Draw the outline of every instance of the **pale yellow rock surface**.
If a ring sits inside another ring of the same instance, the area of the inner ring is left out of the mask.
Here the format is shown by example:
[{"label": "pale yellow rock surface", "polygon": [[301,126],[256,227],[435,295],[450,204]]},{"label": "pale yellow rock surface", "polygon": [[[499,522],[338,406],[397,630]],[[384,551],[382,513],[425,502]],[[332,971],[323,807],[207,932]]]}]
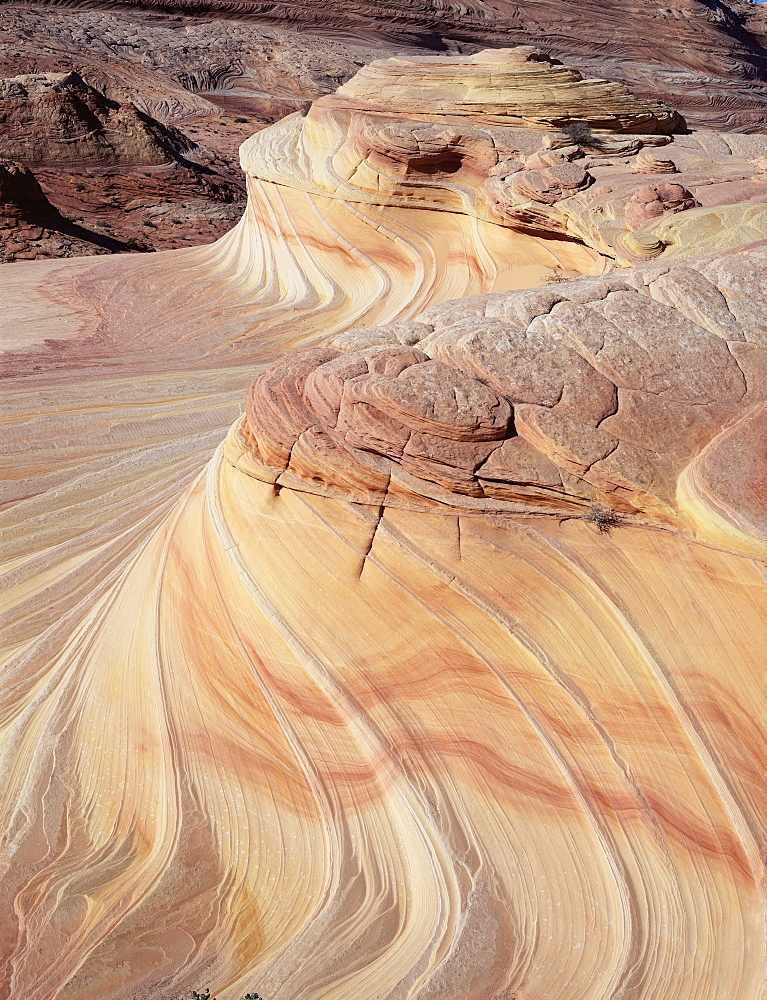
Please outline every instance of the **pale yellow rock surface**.
[{"label": "pale yellow rock surface", "polygon": [[[515,129],[443,138],[385,113],[386,141],[401,143],[387,164],[365,114],[321,103],[245,145],[249,213],[229,236],[209,247],[148,256],[0,268],[0,280],[14,283],[13,314],[6,319],[1,532],[3,641],[0,677],[0,999],[5,1000],[169,1000],[208,985],[220,1000],[257,990],[266,1000],[542,1000],[658,1000],[762,1000],[767,962],[765,735],[767,620],[766,247],[717,242],[718,254],[612,272],[624,224],[598,178],[626,199],[649,179],[632,171],[640,139],[617,130],[589,152],[562,133]],[[706,190],[753,196],[751,137],[675,136],[675,176],[707,209]],[[511,189],[513,147],[535,177]],[[507,213],[490,218],[491,191],[508,193]],[[593,241],[561,239],[572,218]],[[722,165],[719,182],[706,183],[702,158]],[[564,200],[517,203],[519,189]],[[543,273],[583,277],[543,287]]]},{"label": "pale yellow rock surface", "polygon": [[767,204],[746,204],[721,205],[714,208],[698,208],[664,219],[649,228],[653,236],[663,241],[666,247],[663,257],[667,259],[698,256],[739,245],[767,240]]},{"label": "pale yellow rock surface", "polygon": [[584,79],[580,73],[551,60],[543,53],[528,45],[514,48],[485,50],[459,60],[446,56],[396,57],[374,62],[363,68],[352,80],[340,87],[334,97],[321,99],[337,106],[367,107],[371,110],[423,115],[469,115],[487,122],[497,122],[530,128],[555,128],[576,122],[620,132],[673,132],[681,120],[677,113],[661,103],[637,98],[624,85],[602,80]]}]

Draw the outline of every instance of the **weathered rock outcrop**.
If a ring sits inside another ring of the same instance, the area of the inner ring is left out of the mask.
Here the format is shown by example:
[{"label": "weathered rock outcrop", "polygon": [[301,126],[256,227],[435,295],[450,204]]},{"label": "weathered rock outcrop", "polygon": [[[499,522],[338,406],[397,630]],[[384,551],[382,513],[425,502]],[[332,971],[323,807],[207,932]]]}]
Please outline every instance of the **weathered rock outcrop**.
[{"label": "weathered rock outcrop", "polygon": [[[767,117],[764,99],[764,54],[758,43],[763,18],[757,6],[734,0],[714,4],[685,0],[681,6],[610,4],[598,0],[574,6],[555,0],[517,6],[439,3],[366,6],[364,12],[345,5],[237,3],[236,11],[227,3],[182,4],[171,13],[153,13],[153,4],[120,4],[118,11],[91,0],[85,9],[69,3],[66,16],[56,16],[44,7],[4,3],[0,42],[0,75],[77,72],[102,94],[123,107],[131,105],[168,126],[179,126],[210,160],[215,172],[207,176],[179,169],[144,168],[125,163],[113,173],[91,172],[82,181],[60,166],[39,179],[60,210],[114,240],[159,248],[197,244],[222,235],[234,217],[226,206],[238,198],[236,146],[255,129],[334,89],[378,54],[471,51],[483,45],[540,45],[588,75],[627,82],[635,94],[666,101],[686,115],[688,122],[706,127],[762,130]],[[102,143],[89,151],[104,154]]]},{"label": "weathered rock outcrop", "polygon": [[104,164],[129,163],[147,165],[162,164],[181,157],[195,145],[179,131],[164,125],[140,111],[132,104],[120,105],[106,98],[91,87],[76,73],[44,73],[0,79],[0,155],[31,164],[98,162]]},{"label": "weathered rock outcrop", "polygon": [[[625,266],[645,257],[640,242],[624,239],[631,230],[664,227],[651,254],[666,259],[724,249],[767,236],[767,190],[756,162],[764,144],[760,137],[704,133],[674,134],[684,123],[665,105],[636,98],[624,86],[584,78],[529,46],[459,57],[397,57],[372,63],[332,95],[317,99],[306,113],[293,115],[242,144],[241,161],[251,187],[251,203],[259,202],[263,181],[281,188],[281,198],[298,218],[306,195],[368,206],[400,207],[417,210],[465,215],[530,236],[561,237],[556,252],[561,254],[572,239],[605,260]],[[649,171],[657,166],[659,179],[667,173],[672,163],[675,180],[651,184]],[[750,236],[744,236],[742,214],[748,203]],[[495,251],[493,260],[502,265],[503,256]],[[586,270],[583,257],[574,268]]]},{"label": "weathered rock outcrop", "polygon": [[[750,481],[749,522],[758,547],[767,543],[767,464],[756,460],[760,445],[743,448],[743,465],[731,431],[718,440],[722,427],[742,428],[744,442],[767,413],[767,338],[751,304],[746,323],[742,303],[755,303],[764,292],[764,250],[754,250],[738,256],[569,282],[549,288],[465,300],[434,307],[413,322],[339,334],[324,347],[290,354],[267,370],[251,385],[242,432],[267,481],[299,490],[346,492],[370,503],[424,509],[454,505],[473,511],[577,514],[597,508],[696,532],[698,521],[688,524],[691,482],[719,510],[738,510],[739,491]],[[703,471],[728,466],[727,476]]]},{"label": "weathered rock outcrop", "polygon": [[107,240],[99,241],[97,236],[70,222],[56,209],[43,191],[34,174],[23,164],[10,160],[0,160],[0,263],[21,259],[35,259],[39,257],[60,257],[114,252],[118,249],[126,250],[130,248]]},{"label": "weathered rock outcrop", "polygon": [[627,203],[624,212],[626,223],[630,230],[639,230],[663,216],[701,207],[691,193],[679,183],[661,183],[641,187],[636,190]]},{"label": "weathered rock outcrop", "polygon": [[[151,256],[16,264],[3,268],[2,669],[0,670],[0,1000],[134,1000],[211,987],[220,1000],[256,990],[270,1000],[761,1000],[767,966],[767,246],[758,229],[766,190],[749,137],[627,132],[624,111],[638,102],[620,91],[616,117],[624,130],[557,127],[540,106],[538,128],[518,128],[520,103],[483,122],[487,107],[434,119],[444,79],[408,114],[354,105],[354,83],[246,144],[248,214],[233,232],[212,246]],[[633,169],[642,150],[672,158],[674,178],[702,204],[628,232],[623,209],[637,188],[670,182]],[[658,242],[664,258],[629,269],[620,246]],[[454,78],[475,81],[483,59],[455,59]],[[524,52],[509,61],[545,73],[547,61]],[[594,273],[530,288],[553,276],[554,269]]]},{"label": "weathered rock outcrop", "polygon": [[[472,43],[482,46],[534,44],[592,75],[624,80],[645,96],[668,101],[701,127],[764,129],[767,116],[764,88],[767,71],[764,52],[765,18],[758,6],[739,0],[677,0],[672,8],[665,3],[606,0],[541,0],[523,5],[506,0],[472,0],[471,4],[448,0],[380,0],[373,6],[366,0],[306,0],[300,4],[279,0],[124,0],[116,26],[109,25],[112,39],[133,45],[138,64],[172,66],[178,82],[185,71],[192,90],[209,88],[209,81],[237,82],[264,73],[263,63],[247,38],[250,29],[276,25],[314,34],[315,61],[302,55],[281,67],[279,89],[303,76],[320,83],[320,90],[332,90],[340,81],[337,72],[344,60],[343,45],[419,45],[431,48]],[[199,17],[212,52],[207,58],[190,46],[185,58],[180,40],[164,41],[172,33],[163,16],[171,13],[194,30]],[[47,7],[68,7],[67,18],[92,19],[107,16],[109,4],[96,0],[47,0]],[[240,31],[245,57],[238,57],[236,46],[227,50],[227,39]],[[244,29],[226,27],[233,18],[244,24]],[[92,50],[95,43],[85,37],[79,43]],[[124,59],[129,47],[112,50]],[[271,84],[259,89],[274,93]],[[325,59],[325,82],[320,67]]]}]

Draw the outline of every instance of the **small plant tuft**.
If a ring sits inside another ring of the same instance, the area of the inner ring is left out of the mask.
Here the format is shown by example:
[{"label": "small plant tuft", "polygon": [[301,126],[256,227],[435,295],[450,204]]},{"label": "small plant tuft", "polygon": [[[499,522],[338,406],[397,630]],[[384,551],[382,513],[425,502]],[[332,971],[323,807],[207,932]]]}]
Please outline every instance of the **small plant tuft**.
[{"label": "small plant tuft", "polygon": [[613,528],[617,527],[622,523],[620,517],[616,512],[605,507],[597,502],[590,503],[589,513],[582,519],[595,525],[599,533],[609,535]]},{"label": "small plant tuft", "polygon": [[[205,988],[203,991],[191,990],[189,994],[189,1000],[216,1000],[216,997],[211,997],[209,988]],[[260,995],[254,992],[251,992],[244,995],[240,1000],[263,1000]]]},{"label": "small plant tuft", "polygon": [[560,283],[569,280],[569,277],[565,270],[559,267],[555,267],[551,269],[551,273],[543,280],[546,285],[551,285]]}]

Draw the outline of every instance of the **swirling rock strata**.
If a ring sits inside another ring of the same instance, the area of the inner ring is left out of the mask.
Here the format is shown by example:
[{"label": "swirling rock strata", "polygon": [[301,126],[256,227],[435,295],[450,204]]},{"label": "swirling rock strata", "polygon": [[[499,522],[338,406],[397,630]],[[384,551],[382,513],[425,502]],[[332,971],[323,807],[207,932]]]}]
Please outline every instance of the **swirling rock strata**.
[{"label": "swirling rock strata", "polygon": [[[445,303],[412,322],[336,334],[328,344],[289,354],[256,378],[240,417],[205,471],[186,486],[180,444],[200,438],[200,387],[220,384],[209,371],[187,403],[157,413],[153,445],[124,455],[126,389],[111,375],[90,383],[110,392],[101,465],[92,457],[63,521],[50,518],[51,500],[68,482],[49,470],[49,494],[11,507],[16,539],[6,536],[7,658],[3,676],[3,822],[7,840],[4,996],[124,1000],[145,993],[175,996],[205,981],[225,1000],[256,988],[275,1000],[386,993],[404,998],[539,996],[613,998],[623,981],[649,1000],[662,982],[685,998],[760,998],[765,968],[763,736],[767,725],[761,670],[766,629],[765,413],[764,247],[711,259]],[[706,973],[690,978],[688,938],[693,926]],[[112,545],[97,520],[107,508],[114,518]],[[126,478],[142,489],[117,508]],[[40,460],[47,440],[40,423],[33,430]],[[621,516],[605,522],[598,499]],[[50,402],[62,422],[64,396]]]},{"label": "swirling rock strata", "polygon": [[[5,1000],[169,1000],[209,984],[221,1000],[256,990],[267,999],[530,1000],[657,1000],[762,1000],[767,959],[764,647],[767,643],[765,413],[767,378],[766,249],[749,228],[761,208],[733,164],[753,166],[749,142],[720,153],[711,135],[673,138],[682,184],[707,149],[697,194],[721,156],[723,200],[660,221],[689,233],[679,250],[694,255],[524,290],[497,290],[503,277],[529,283],[532,251],[586,270],[608,266],[596,250],[487,218],[486,179],[512,176],[536,154],[583,165],[595,182],[554,205],[534,203],[542,227],[563,204],[597,195],[600,177],[626,177],[620,196],[646,182],[629,164],[649,136],[562,133],[454,123],[360,116],[321,105],[248,145],[250,207],[238,228],[216,245],[144,258],[14,264],[5,269],[5,371],[0,704],[0,999]],[[695,257],[703,215],[717,213],[728,251]]]},{"label": "swirling rock strata", "polygon": [[[365,206],[408,207],[409,211],[424,210],[464,215],[530,235],[573,240],[622,267],[643,258],[623,239],[628,231],[664,225],[664,235],[652,242],[658,257],[678,257],[724,249],[767,236],[767,196],[751,161],[762,142],[755,137],[728,137],[726,141],[706,133],[674,134],[681,120],[665,105],[636,99],[625,87],[583,78],[530,46],[449,57],[398,57],[372,62],[335,93],[318,99],[305,114],[295,114],[243,144],[240,158],[255,202],[264,183],[280,186],[282,199],[295,204],[292,215],[301,213],[297,192]],[[726,217],[718,209],[753,202],[751,236],[745,239],[738,222],[728,238]],[[675,184],[653,184],[638,176],[654,169],[663,177],[673,165]],[[673,213],[686,221],[669,225],[667,217]],[[701,210],[695,221],[689,226],[690,210]],[[664,146],[664,157],[649,151]]]}]

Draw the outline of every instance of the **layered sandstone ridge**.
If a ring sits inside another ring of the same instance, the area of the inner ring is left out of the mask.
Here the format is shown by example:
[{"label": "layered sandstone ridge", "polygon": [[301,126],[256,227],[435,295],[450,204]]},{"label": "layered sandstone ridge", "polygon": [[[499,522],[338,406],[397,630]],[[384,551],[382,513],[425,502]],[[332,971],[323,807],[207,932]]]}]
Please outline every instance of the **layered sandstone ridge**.
[{"label": "layered sandstone ridge", "polygon": [[681,123],[681,117],[665,105],[637,98],[623,85],[601,80],[585,80],[579,72],[561,65],[536,48],[520,46],[513,48],[484,50],[463,59],[434,56],[392,58],[367,65],[331,97],[322,99],[324,104],[410,114],[470,115],[482,121],[537,128],[559,128],[576,121],[618,132],[673,132]]},{"label": "layered sandstone ridge", "polygon": [[[415,215],[419,211],[458,213],[516,231],[515,244],[520,251],[532,236],[543,236],[557,253],[567,252],[567,241],[573,240],[612,265],[625,266],[647,259],[697,255],[767,238],[767,191],[761,158],[763,143],[758,137],[702,133],[674,134],[684,123],[665,105],[636,98],[623,85],[585,79],[534,48],[490,50],[467,57],[397,57],[371,63],[334,94],[318,99],[305,114],[296,114],[248,140],[240,149],[253,203],[261,197],[259,181],[278,186],[297,218],[302,200],[292,191],[369,207],[408,208],[415,232],[428,233],[431,224]],[[501,273],[494,289],[514,287]],[[503,272],[503,250],[491,253]],[[587,256],[571,263],[585,273]]]}]

